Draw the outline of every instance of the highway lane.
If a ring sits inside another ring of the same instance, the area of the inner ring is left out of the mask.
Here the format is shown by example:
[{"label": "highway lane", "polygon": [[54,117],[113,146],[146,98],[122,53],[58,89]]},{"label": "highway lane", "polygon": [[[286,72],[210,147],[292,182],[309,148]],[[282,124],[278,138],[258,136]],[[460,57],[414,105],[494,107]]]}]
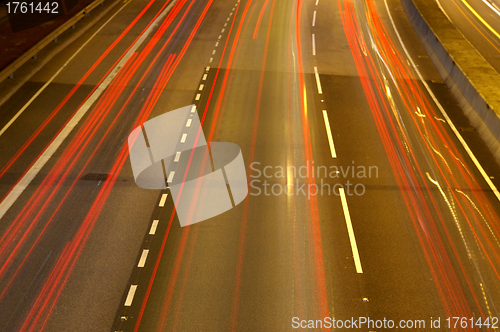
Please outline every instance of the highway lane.
[{"label": "highway lane", "polygon": [[448,1],[436,0],[444,12],[459,30],[492,66],[495,70],[500,71],[500,9],[489,2],[485,0],[458,0]]},{"label": "highway lane", "polygon": [[[349,45],[344,36],[351,37],[356,28],[345,23],[350,19],[373,24],[362,13],[380,14],[386,23],[390,23],[384,7],[369,7],[360,1],[353,6],[341,2],[342,13],[338,3],[306,2],[298,6],[271,1],[267,3],[241,2],[237,9],[233,37],[238,46],[219,67],[231,68],[226,85],[226,73],[210,67],[209,80],[219,77],[207,111],[213,114],[204,125],[205,133],[220,140],[239,143],[249,166],[250,181],[254,181],[247,201],[231,211],[205,222],[182,229],[178,227],[175,215],[158,208],[153,217],[166,224],[167,238],[152,238],[154,248],[161,254],[130,281],[138,289],[129,308],[119,308],[115,329],[148,331],[181,330],[291,330],[293,317],[317,320],[329,315],[343,319],[366,316],[376,319],[425,319],[458,315],[496,315],[496,263],[481,262],[481,267],[470,266],[454,219],[433,178],[420,173],[413,183],[404,182],[404,178],[420,167],[432,169],[433,176],[440,173],[443,165],[437,162],[418,125],[404,100],[408,95],[393,99],[409,132],[408,142],[415,151],[417,163],[404,171],[396,169],[405,162],[387,158],[391,147],[399,145],[399,131],[389,144],[376,127],[361,77],[376,82],[377,78],[362,73],[351,57],[358,42],[357,61],[362,51],[375,55],[369,41],[369,31],[363,29]],[[313,184],[309,176],[275,175],[276,167],[305,166],[314,159],[315,166],[377,166],[378,176],[369,178],[348,174],[344,178],[316,175],[315,184],[324,180],[331,186],[349,180],[363,184],[367,191],[362,195],[349,195],[344,202],[336,194],[311,197],[273,193],[298,179],[303,185]],[[424,99],[431,99],[420,84],[405,86],[407,76],[392,82],[384,81],[392,89],[411,88]],[[323,109],[330,119],[337,155],[333,160],[325,127]],[[489,280],[485,299],[478,283],[470,290],[467,278],[476,280],[478,275]],[[498,212],[498,202],[476,170],[471,170],[481,182],[482,190]],[[380,48],[387,47],[379,26],[372,25],[372,38]],[[401,75],[395,63],[381,65],[375,69],[386,75]],[[417,117],[435,115],[434,124],[443,121],[428,105]],[[480,240],[493,245],[493,254],[498,251],[494,232]],[[412,218],[428,208],[429,203],[434,211],[420,217],[420,223],[412,223]],[[442,89],[442,84],[427,63],[426,73]],[[390,2],[398,21],[405,20],[396,2]],[[439,98],[448,104],[453,103],[448,92],[440,91]],[[470,191],[471,185],[458,177],[462,187],[450,189]],[[495,212],[489,211],[488,223],[498,226]],[[198,109],[201,116],[209,95],[204,94]],[[446,266],[435,260],[434,251],[446,258]],[[442,127],[438,131],[453,136],[451,129]],[[465,155],[456,138],[450,138],[454,145]],[[384,90],[377,100],[390,101]],[[353,241],[358,249],[359,261],[354,257]],[[296,30],[296,17],[300,18],[300,35]],[[122,300],[132,299],[128,288]],[[490,167],[498,173],[498,168],[490,158]],[[346,220],[346,209],[350,212],[350,222]],[[268,28],[269,40],[262,34]],[[272,172],[265,177],[265,166]],[[403,161],[405,150],[398,152]],[[415,207],[410,200],[420,200]],[[456,103],[448,108],[457,111]],[[416,45],[412,49],[424,54]],[[414,42],[416,37],[405,31]],[[406,75],[417,75],[409,69]],[[350,236],[349,223],[355,236]],[[481,247],[473,250],[481,254]]]},{"label": "highway lane", "polygon": [[[154,27],[153,32],[161,32],[147,38],[131,59],[136,66],[134,75],[130,61],[93,107],[15,204],[2,219],[2,268],[2,330],[41,330],[42,326],[49,331],[78,330],[85,331],[109,329],[122,293],[134,262],[135,256],[146,229],[151,207],[156,199],[158,193],[137,188],[129,170],[120,175],[118,171],[126,160],[123,149],[126,138],[138,116],[154,110],[157,114],[190,102],[198,85],[190,78],[198,73],[199,54],[209,53],[205,38],[215,39],[217,35],[199,36],[183,64],[172,62],[173,56],[185,53],[193,38],[187,38],[199,20],[207,2],[181,2],[159,28]],[[55,135],[60,125],[81,106],[84,100],[128,48],[168,3],[132,3],[104,29],[75,60],[42,94],[18,121],[1,137],[3,146],[15,146],[10,155],[2,155],[4,164],[54,108],[70,89],[77,87],[81,78],[122,32],[124,40],[104,58],[102,66],[93,71],[45,131],[41,133],[16,165],[8,170],[2,182],[3,193],[7,192]],[[18,95],[28,99],[33,86],[38,87],[72,54],[68,52],[45,68]],[[164,88],[158,78],[172,78],[172,95],[160,100],[148,98]],[[125,29],[144,8],[143,18],[127,34]],[[179,75],[172,76],[174,65],[184,68]],[[81,47],[88,34],[70,50]],[[189,33],[180,37],[175,34],[182,29]],[[9,109],[10,114],[15,113],[15,109]],[[13,99],[12,104],[21,104]],[[42,209],[42,204],[50,203]]]},{"label": "highway lane", "polygon": [[[123,76],[100,97],[100,102],[117,98],[113,107],[96,104],[85,120],[107,114],[92,136],[78,130],[93,127],[83,121],[5,218],[13,221],[23,206],[31,205],[30,194],[42,189],[45,199],[57,184],[43,183],[88,140],[88,145],[69,172],[44,217],[34,221],[51,226],[30,255],[25,252],[35,239],[29,239],[14,266],[25,257],[30,261],[8,289],[14,296],[3,298],[8,329],[24,324],[40,327],[30,310],[43,310],[41,320],[47,319],[46,330],[108,330],[117,309],[113,330],[291,330],[294,317],[317,320],[328,316],[343,319],[368,315],[373,319],[420,319],[473,312],[477,316],[496,313],[498,255],[494,237],[498,232],[498,203],[446,125],[412,71],[397,60],[402,53],[383,3],[310,1],[250,1],[205,2],[179,1],[178,13],[160,38],[148,38],[122,73],[132,73],[131,64],[147,55],[130,80]],[[136,188],[123,148],[139,114],[143,120],[195,102],[208,140],[234,142],[241,147],[251,182],[249,197],[234,209],[196,225],[180,228],[170,198],[161,206],[163,193]],[[464,121],[426,58],[415,57],[447,110],[453,109],[456,122]],[[422,54],[396,0],[389,4],[413,56]],[[345,185],[345,200],[334,194],[306,195],[315,184]],[[465,211],[455,219],[440,191],[431,179],[453,191],[447,197]],[[313,163],[342,173],[291,174]],[[77,181],[70,191],[71,182],[88,174],[110,174],[106,180]],[[349,173],[353,165],[378,171],[370,176]],[[484,155],[489,173],[498,178],[498,166]],[[348,181],[367,189],[361,196],[353,193]],[[46,221],[59,202],[65,202],[52,222]],[[150,250],[143,268],[136,267],[146,247]],[[54,306],[47,318],[38,299]],[[67,248],[84,249],[78,258],[67,255]],[[406,131],[389,126],[395,118],[404,123]],[[66,265],[52,270],[58,261],[76,265],[71,273]],[[290,184],[295,195],[275,194]],[[440,270],[433,251],[449,264]],[[73,85],[84,72],[66,74]],[[466,166],[459,166],[450,151],[454,152]],[[388,32],[384,34],[377,17],[381,17]],[[117,58],[111,56],[102,76]],[[130,22],[137,13],[131,10],[125,21]],[[46,286],[61,292],[56,299]],[[473,265],[467,257],[469,253],[477,256]],[[481,231],[479,241],[474,240],[474,230]],[[463,235],[457,232],[456,224],[463,225]],[[64,279],[47,280],[51,273]],[[487,296],[481,295],[478,277]],[[413,220],[426,209],[433,211]],[[332,134],[329,142],[326,117]],[[493,255],[490,265],[484,255]],[[80,98],[70,108],[78,108]],[[203,22],[195,32],[196,22]],[[446,162],[453,172],[446,172]]]}]

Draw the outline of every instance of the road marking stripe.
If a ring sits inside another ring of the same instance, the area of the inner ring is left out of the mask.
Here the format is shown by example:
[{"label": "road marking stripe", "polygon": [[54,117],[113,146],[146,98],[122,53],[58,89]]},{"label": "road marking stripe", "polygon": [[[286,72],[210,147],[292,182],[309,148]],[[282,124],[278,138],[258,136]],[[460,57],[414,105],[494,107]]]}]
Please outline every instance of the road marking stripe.
[{"label": "road marking stripe", "polygon": [[316,11],[314,11],[313,16],[312,26],[314,27],[315,26],[316,16]]},{"label": "road marking stripe", "polygon": [[332,134],[327,112],[326,110],[323,110],[323,115],[326,129],[332,158],[336,158],[337,157],[336,152],[334,145]]},{"label": "road marking stripe", "polygon": [[318,72],[317,67],[314,67],[314,71],[317,85],[319,95],[320,94],[322,94],[322,89],[319,76]]},{"label": "road marking stripe", "polygon": [[170,171],[167,181],[167,182],[171,183],[175,174],[175,171]]},{"label": "road marking stripe", "polygon": [[316,5],[317,6],[319,2],[319,0],[316,0],[315,6]]},{"label": "road marking stripe", "polygon": [[197,101],[200,99],[201,95],[202,94],[197,94],[195,98],[196,102]]},{"label": "road marking stripe", "polygon": [[218,47],[219,43],[218,40],[215,45],[215,47]]},{"label": "road marking stripe", "polygon": [[203,90],[204,86],[204,84],[200,84],[199,89],[200,91]]},{"label": "road marking stripe", "polygon": [[210,70],[210,66],[207,66],[206,68],[206,72],[208,72]]},{"label": "road marking stripe", "polygon": [[168,196],[168,194],[162,194],[162,196],[159,203],[159,207],[164,207],[166,200]]},{"label": "road marking stripe", "polygon": [[153,222],[149,232],[150,235],[154,235],[156,232],[157,227],[159,222],[159,220],[153,220]]},{"label": "road marking stripe", "polygon": [[312,54],[315,55],[316,55],[315,42],[315,34],[312,34]]},{"label": "road marking stripe", "polygon": [[202,80],[206,80],[207,76],[207,74],[204,74]]},{"label": "road marking stripe", "polygon": [[174,162],[178,162],[180,158],[181,154],[181,152],[179,151],[175,153],[177,154],[176,155],[174,159]]},{"label": "road marking stripe", "polygon": [[213,50],[212,54],[213,56],[216,52],[216,50]]},{"label": "road marking stripe", "polygon": [[135,295],[135,293],[137,289],[137,285],[131,285],[126,299],[124,305],[125,306],[131,306],[133,299]]},{"label": "road marking stripe", "polygon": [[209,63],[212,63],[213,60],[212,56],[209,60]]},{"label": "road marking stripe", "polygon": [[145,264],[149,251],[148,249],[144,249],[141,255],[138,265],[138,267],[144,267],[145,265]]},{"label": "road marking stripe", "polygon": [[355,263],[357,273],[363,273],[360,259],[356,242],[354,233],[352,225],[349,211],[345,194],[344,188],[339,188],[339,191],[341,199],[343,209],[346,222],[352,250],[353,256]]},{"label": "road marking stripe", "polygon": [[181,138],[181,142],[180,140],[181,143],[185,143],[187,136],[187,135],[188,134],[184,133]]},{"label": "road marking stripe", "polygon": [[186,125],[186,127],[190,127],[192,122],[192,119],[188,119]]},{"label": "road marking stripe", "polygon": [[194,105],[192,105],[191,109],[191,113],[195,113],[196,111],[196,106]]}]

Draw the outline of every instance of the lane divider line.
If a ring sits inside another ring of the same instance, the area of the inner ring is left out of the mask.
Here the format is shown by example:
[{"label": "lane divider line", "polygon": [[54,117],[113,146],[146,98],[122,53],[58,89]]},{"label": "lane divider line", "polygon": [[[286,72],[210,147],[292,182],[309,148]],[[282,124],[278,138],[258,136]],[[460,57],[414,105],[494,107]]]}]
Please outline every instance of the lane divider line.
[{"label": "lane divider line", "polygon": [[313,28],[315,26],[316,16],[316,9],[313,14],[313,19],[312,24]]},{"label": "lane divider line", "polygon": [[164,195],[163,193],[159,203],[159,207],[164,207],[166,200],[168,196],[169,195],[165,193]]},{"label": "lane divider line", "polygon": [[160,220],[153,220],[153,222],[150,229],[149,234],[151,235],[155,235],[159,221]]},{"label": "lane divider line", "polygon": [[137,266],[140,267],[144,267],[145,265],[145,263],[149,253],[149,249],[143,249],[140,259]]},{"label": "lane divider line", "polygon": [[363,273],[361,263],[357,246],[353,229],[352,225],[349,211],[345,194],[344,188],[339,188],[339,191],[347,227],[353,256],[357,273]]},{"label": "lane divider line", "polygon": [[314,68],[314,72],[316,80],[318,91],[319,94],[322,94],[322,89],[319,76],[318,71],[316,65]]},{"label": "lane divider line", "polygon": [[131,306],[138,285],[131,285],[127,296],[125,301],[124,306]]},{"label": "lane divider line", "polygon": [[315,41],[315,34],[312,34],[312,53],[315,57],[316,54]]},{"label": "lane divider line", "polygon": [[336,151],[334,145],[331,129],[328,117],[327,111],[326,110],[322,110],[326,129],[329,143],[332,158],[337,158]]}]

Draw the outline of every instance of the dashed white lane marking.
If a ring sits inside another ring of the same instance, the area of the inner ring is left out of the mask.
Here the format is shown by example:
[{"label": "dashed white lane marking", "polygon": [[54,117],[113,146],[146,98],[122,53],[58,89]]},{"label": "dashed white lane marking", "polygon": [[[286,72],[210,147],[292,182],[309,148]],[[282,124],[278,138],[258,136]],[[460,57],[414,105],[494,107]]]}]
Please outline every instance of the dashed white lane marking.
[{"label": "dashed white lane marking", "polygon": [[78,124],[92,106],[113,81],[129,59],[149,36],[152,30],[156,28],[158,22],[162,21],[176,2],[172,2],[153,22],[129,49],[127,53],[123,56],[117,65],[116,65],[92,94],[84,103],[62,129],[47,148],[43,152],[20,180],[4,199],[0,204],[0,220],[28,186],[47,162],[51,158],[68,136]]},{"label": "dashed white lane marking", "polygon": [[138,285],[131,285],[127,296],[125,301],[124,306],[131,306]]},{"label": "dashed white lane marking", "polygon": [[317,6],[319,2],[319,0],[316,0],[315,6],[316,5]]},{"label": "dashed white lane marking", "polygon": [[[219,34],[218,39],[221,39],[222,35],[220,35]],[[227,24],[227,23],[226,22],[226,24]]]},{"label": "dashed white lane marking", "polygon": [[186,127],[190,127],[192,122],[192,119],[188,119],[186,125]]},{"label": "dashed white lane marking", "polygon": [[197,94],[195,98],[196,102],[197,101],[201,98],[201,94]]},{"label": "dashed white lane marking", "polygon": [[230,19],[230,17],[228,17],[227,20],[228,22]]},{"label": "dashed white lane marking", "polygon": [[216,52],[216,50],[213,50],[212,54],[213,56]]},{"label": "dashed white lane marking", "polygon": [[185,143],[187,136],[187,135],[188,134],[184,133],[181,138],[181,142],[180,140],[181,143]]},{"label": "dashed white lane marking", "polygon": [[227,21],[224,25],[224,27],[227,27]]},{"label": "dashed white lane marking", "polygon": [[210,66],[207,66],[206,68],[206,72],[208,72],[210,70]]},{"label": "dashed white lane marking", "polygon": [[192,105],[191,109],[191,113],[195,113],[196,111],[196,106],[194,105]]},{"label": "dashed white lane marking", "polygon": [[213,60],[212,56],[209,60],[209,63],[212,63]]},{"label": "dashed white lane marking", "polygon": [[318,91],[319,94],[322,94],[322,89],[319,76],[317,68],[318,67],[314,67],[314,72],[316,80]]},{"label": "dashed white lane marking", "polygon": [[181,154],[181,153],[179,150],[178,153],[177,151],[174,159],[174,162],[178,162],[180,158]]},{"label": "dashed white lane marking", "polygon": [[139,261],[137,266],[140,267],[144,267],[146,262],[147,257],[149,253],[149,251],[148,249],[144,249],[142,253]]},{"label": "dashed white lane marking", "polygon": [[312,54],[315,55],[316,55],[315,42],[315,34],[312,34]]},{"label": "dashed white lane marking", "polygon": [[221,31],[221,33],[224,33],[225,29],[223,28]]},{"label": "dashed white lane marking", "polygon": [[329,121],[327,111],[325,110],[323,110],[323,115],[326,129],[332,158],[336,158],[337,157],[335,149]]},{"label": "dashed white lane marking", "polygon": [[[166,200],[168,196],[168,194],[162,194],[162,196],[159,203],[159,207],[164,207]],[[170,182],[169,180],[168,182]]]},{"label": "dashed white lane marking", "polygon": [[215,47],[218,47],[219,43],[220,42],[216,42]]},{"label": "dashed white lane marking", "polygon": [[204,74],[202,80],[206,80],[207,76],[207,74]]},{"label": "dashed white lane marking", "polygon": [[313,16],[312,26],[314,27],[315,26],[316,16],[316,11],[314,11]]},{"label": "dashed white lane marking", "polygon": [[159,222],[159,220],[153,220],[153,222],[149,232],[150,235],[154,235],[156,232],[157,227]]},{"label": "dashed white lane marking", "polygon": [[175,171],[170,171],[167,181],[169,183],[171,183],[174,177],[175,173]]},{"label": "dashed white lane marking", "polygon": [[204,86],[204,84],[200,84],[199,89],[200,91],[203,90]]},{"label": "dashed white lane marking", "polygon": [[344,188],[339,188],[339,191],[343,208],[345,218],[347,226],[351,246],[356,269],[357,273],[363,273],[360,259],[356,242],[354,233],[352,225],[349,211],[345,194]]}]

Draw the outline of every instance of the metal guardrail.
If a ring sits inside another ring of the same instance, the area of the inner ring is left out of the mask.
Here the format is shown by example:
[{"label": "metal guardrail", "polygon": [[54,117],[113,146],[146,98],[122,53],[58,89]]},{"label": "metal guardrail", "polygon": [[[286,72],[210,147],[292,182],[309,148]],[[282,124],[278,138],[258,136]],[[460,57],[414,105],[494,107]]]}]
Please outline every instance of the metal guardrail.
[{"label": "metal guardrail", "polygon": [[37,53],[41,50],[47,45],[53,41],[57,41],[57,37],[67,30],[72,27],[80,20],[86,16],[88,16],[90,12],[98,6],[103,4],[104,0],[96,0],[77,13],[75,15],[44,38],[0,72],[0,82],[1,82],[8,77],[13,78],[14,72],[27,62],[30,58],[36,58]]}]

